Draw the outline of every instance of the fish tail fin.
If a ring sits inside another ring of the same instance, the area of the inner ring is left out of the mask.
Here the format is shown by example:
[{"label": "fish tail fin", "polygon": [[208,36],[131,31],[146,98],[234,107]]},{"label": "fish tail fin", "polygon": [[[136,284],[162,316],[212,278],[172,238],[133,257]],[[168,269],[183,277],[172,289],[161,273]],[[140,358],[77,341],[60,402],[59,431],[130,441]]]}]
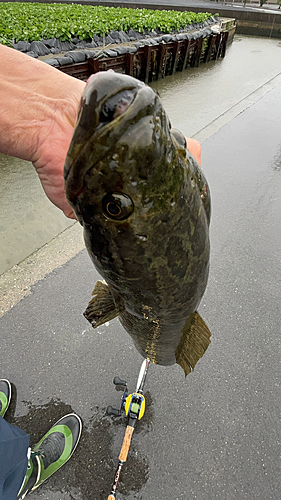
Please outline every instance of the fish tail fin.
[{"label": "fish tail fin", "polygon": [[95,287],[92,293],[93,297],[84,313],[83,313],[85,317],[92,325],[94,329],[101,325],[111,320],[119,315],[120,311],[117,308],[113,296],[109,287],[104,281],[100,280],[96,282]]},{"label": "fish tail fin", "polygon": [[182,331],[182,336],[175,353],[177,363],[181,366],[184,371],[186,376],[193,370],[196,364],[206,351],[210,343],[211,332],[200,315],[196,311],[190,315],[185,324]]}]

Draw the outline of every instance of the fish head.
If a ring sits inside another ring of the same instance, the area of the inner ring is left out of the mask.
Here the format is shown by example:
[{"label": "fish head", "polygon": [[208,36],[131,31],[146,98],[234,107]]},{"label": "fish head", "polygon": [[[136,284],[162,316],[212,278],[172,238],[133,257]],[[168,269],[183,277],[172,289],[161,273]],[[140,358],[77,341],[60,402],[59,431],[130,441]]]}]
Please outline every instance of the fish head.
[{"label": "fish head", "polygon": [[[79,196],[86,190],[90,190],[95,195],[90,204],[94,207],[95,217],[99,212],[104,218],[104,207],[113,208],[113,203],[99,202],[109,193],[119,193],[119,205],[128,205],[128,198],[122,199],[121,194],[128,191],[133,194],[136,207],[134,215],[148,211],[152,201],[149,197],[162,191],[161,186],[168,169],[164,167],[171,164],[174,147],[170,131],[171,125],[158,96],[152,89],[143,83],[129,76],[107,71],[92,75],[89,79],[81,100],[75,129],[65,164],[65,180],[67,197],[81,222],[80,209],[86,214],[84,198]],[[114,220],[121,220],[122,215],[110,214],[110,209],[106,215]]]}]

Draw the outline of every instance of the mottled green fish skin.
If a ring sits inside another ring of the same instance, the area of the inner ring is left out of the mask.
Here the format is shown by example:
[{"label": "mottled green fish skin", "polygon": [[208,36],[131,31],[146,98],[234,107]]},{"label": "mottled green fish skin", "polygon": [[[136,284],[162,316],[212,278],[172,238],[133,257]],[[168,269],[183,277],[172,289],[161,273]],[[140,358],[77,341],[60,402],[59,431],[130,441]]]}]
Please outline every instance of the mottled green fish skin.
[{"label": "mottled green fish skin", "polygon": [[[210,202],[209,188],[201,168],[187,149],[185,139],[181,133],[173,130],[159,98],[150,87],[131,77],[110,72],[102,72],[91,77],[83,94],[74,133],[65,164],[65,181],[67,198],[83,227],[86,247],[95,266],[110,288],[122,324],[131,336],[138,351],[156,363],[170,365],[176,362],[175,353],[181,339],[183,328],[190,315],[196,311],[207,285],[210,247],[209,240]],[[102,107],[109,99],[124,90],[136,92],[134,99],[125,112],[99,128]],[[113,220],[104,213],[103,200],[108,193],[121,193],[129,196],[133,203],[133,212],[124,220]]]}]

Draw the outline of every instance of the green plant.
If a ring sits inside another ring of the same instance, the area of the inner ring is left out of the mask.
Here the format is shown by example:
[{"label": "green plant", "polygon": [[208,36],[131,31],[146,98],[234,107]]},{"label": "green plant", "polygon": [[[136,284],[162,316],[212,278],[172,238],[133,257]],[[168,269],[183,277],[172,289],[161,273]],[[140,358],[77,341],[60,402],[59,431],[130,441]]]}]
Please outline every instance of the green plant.
[{"label": "green plant", "polygon": [[141,33],[145,30],[154,30],[159,27],[165,34],[184,28],[192,23],[204,22],[212,16],[208,13],[181,12],[172,10],[164,11],[145,9],[132,9],[71,4],[48,4],[28,2],[0,2],[0,43],[9,45],[20,40],[29,41],[47,39],[55,37],[62,41],[70,41],[74,36],[82,40],[92,39],[95,34],[100,35],[107,34],[113,30],[124,30],[133,29]]}]

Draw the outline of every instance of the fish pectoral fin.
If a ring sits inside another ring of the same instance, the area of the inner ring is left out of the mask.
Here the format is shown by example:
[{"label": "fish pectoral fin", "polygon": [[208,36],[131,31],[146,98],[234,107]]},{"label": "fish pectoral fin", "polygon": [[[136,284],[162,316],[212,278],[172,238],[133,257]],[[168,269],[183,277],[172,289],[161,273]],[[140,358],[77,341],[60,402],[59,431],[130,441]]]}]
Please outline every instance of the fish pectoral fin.
[{"label": "fish pectoral fin", "polygon": [[104,281],[98,280],[92,293],[93,297],[84,313],[85,318],[92,324],[93,328],[95,328],[111,320],[120,314],[120,310],[116,306],[113,296],[109,287]]},{"label": "fish pectoral fin", "polygon": [[206,351],[210,343],[211,332],[201,317],[196,311],[190,315],[185,324],[182,331],[182,336],[175,353],[177,363],[181,366],[184,371],[186,376],[193,370],[196,364]]}]

